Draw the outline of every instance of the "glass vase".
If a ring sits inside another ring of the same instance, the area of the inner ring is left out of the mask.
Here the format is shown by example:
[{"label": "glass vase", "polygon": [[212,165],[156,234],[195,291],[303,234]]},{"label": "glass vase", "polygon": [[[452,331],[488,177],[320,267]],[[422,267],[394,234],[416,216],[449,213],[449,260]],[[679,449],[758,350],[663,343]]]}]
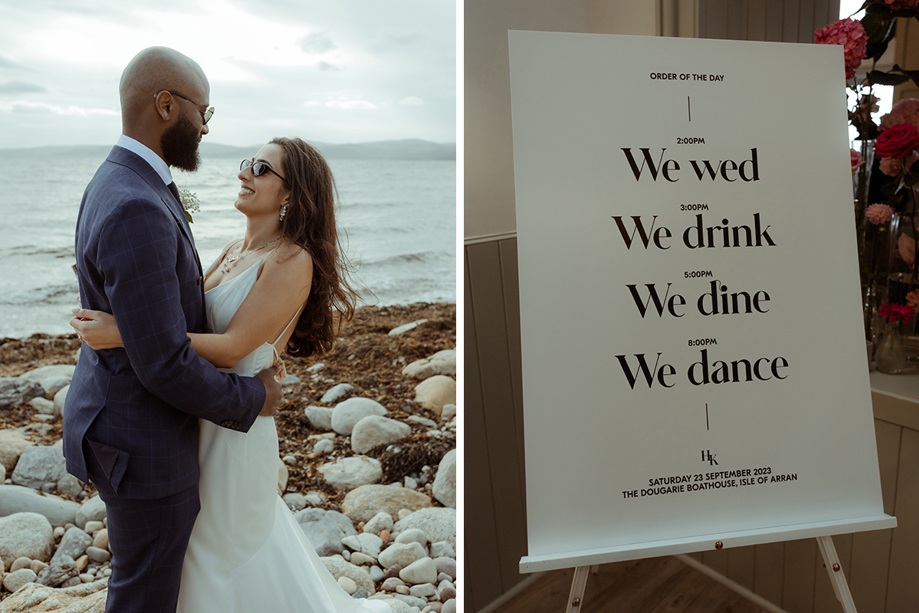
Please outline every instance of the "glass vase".
[{"label": "glass vase", "polygon": [[[919,291],[919,257],[917,257],[917,236],[919,236],[919,215],[904,213],[893,214],[890,224],[890,253],[885,301],[905,305],[914,303]],[[913,322],[903,327],[901,332],[908,360],[919,358],[919,329],[914,318]]]},{"label": "glass vase", "polygon": [[866,211],[873,198],[878,201],[878,194],[871,192],[871,180],[875,165],[874,140],[865,139],[856,141],[864,162],[853,175],[853,189],[860,278],[861,282],[863,316],[866,342],[875,344],[878,340],[877,313],[879,306],[879,291],[884,285],[886,280],[883,270],[887,266],[889,248],[886,243],[886,228],[880,228],[866,221]]},{"label": "glass vase", "polygon": [[906,367],[907,359],[900,327],[897,323],[886,325],[884,332],[880,338],[875,354],[875,361],[878,371],[888,374],[898,374]]}]

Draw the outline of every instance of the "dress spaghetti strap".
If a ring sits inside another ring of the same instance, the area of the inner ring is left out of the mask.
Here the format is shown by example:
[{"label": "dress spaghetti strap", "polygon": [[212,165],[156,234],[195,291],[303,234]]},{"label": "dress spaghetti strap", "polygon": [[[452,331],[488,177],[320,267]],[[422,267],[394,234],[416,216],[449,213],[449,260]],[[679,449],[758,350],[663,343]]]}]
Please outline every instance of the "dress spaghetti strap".
[{"label": "dress spaghetti strap", "polygon": [[275,359],[276,360],[280,359],[280,357],[276,347],[276,343],[285,335],[290,327],[296,320],[300,314],[305,305],[301,305],[298,309],[293,317],[284,329],[272,344],[271,344]]}]

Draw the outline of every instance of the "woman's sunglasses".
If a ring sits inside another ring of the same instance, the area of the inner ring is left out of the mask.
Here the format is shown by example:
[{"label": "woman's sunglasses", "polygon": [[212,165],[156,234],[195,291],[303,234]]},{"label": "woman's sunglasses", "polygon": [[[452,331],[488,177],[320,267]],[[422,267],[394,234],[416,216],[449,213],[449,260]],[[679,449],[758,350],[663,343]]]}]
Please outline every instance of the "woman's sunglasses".
[{"label": "woman's sunglasses", "polygon": [[288,184],[285,178],[272,169],[267,163],[259,161],[245,159],[241,161],[240,167],[240,171],[251,167],[252,176],[258,177],[268,172],[270,172],[280,178],[286,186]]}]

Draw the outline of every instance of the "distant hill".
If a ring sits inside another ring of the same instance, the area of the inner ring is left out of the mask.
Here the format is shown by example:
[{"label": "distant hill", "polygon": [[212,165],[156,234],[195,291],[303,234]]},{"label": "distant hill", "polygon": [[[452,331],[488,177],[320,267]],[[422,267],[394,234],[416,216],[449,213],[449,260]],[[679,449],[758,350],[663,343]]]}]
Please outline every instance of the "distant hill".
[{"label": "distant hill", "polygon": [[[437,143],[416,139],[407,139],[346,144],[311,142],[324,156],[330,159],[382,159],[405,160],[456,160],[456,143]],[[263,145],[254,145],[250,147],[237,147],[205,142],[200,145],[202,157],[251,157]]]},{"label": "distant hill", "polygon": [[[346,144],[311,142],[328,159],[380,159],[403,160],[456,160],[456,143],[437,143],[416,139],[407,139]],[[87,155],[104,158],[111,149],[109,145],[88,145],[86,146],[59,146],[10,149],[0,149],[0,155],[42,156],[47,155]],[[205,158],[224,157],[236,157],[240,159],[252,157],[262,145],[258,144],[246,147],[239,147],[209,142],[205,139],[200,146],[201,156]]]}]

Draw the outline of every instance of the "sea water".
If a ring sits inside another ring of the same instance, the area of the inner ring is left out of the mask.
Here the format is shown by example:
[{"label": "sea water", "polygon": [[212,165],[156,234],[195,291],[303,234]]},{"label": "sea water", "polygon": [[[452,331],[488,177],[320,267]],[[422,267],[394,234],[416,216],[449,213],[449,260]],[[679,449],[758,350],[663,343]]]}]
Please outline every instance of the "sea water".
[{"label": "sea water", "polygon": [[[362,304],[387,305],[420,302],[456,302],[456,253],[455,162],[438,160],[376,160],[328,159],[339,189],[338,223],[342,245],[355,270],[352,280],[362,296]],[[24,337],[36,332],[69,333],[70,311],[77,303],[78,288],[70,266],[74,261],[74,230],[83,190],[111,149],[107,146],[42,149],[0,150],[0,164],[5,178],[0,197],[0,337]],[[239,186],[237,157],[204,157],[197,173],[173,172],[177,187],[191,191],[200,200],[200,210],[193,215],[192,229],[203,266],[213,261],[227,242],[245,234],[245,217],[233,206]]]}]

